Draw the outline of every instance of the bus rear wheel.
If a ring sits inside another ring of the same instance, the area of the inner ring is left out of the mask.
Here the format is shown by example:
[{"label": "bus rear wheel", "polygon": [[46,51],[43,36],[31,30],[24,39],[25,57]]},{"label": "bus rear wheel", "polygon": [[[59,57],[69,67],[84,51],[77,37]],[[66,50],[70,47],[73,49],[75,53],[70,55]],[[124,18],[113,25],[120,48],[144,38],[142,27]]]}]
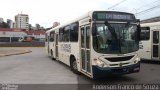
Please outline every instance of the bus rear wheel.
[{"label": "bus rear wheel", "polygon": [[53,51],[51,49],[51,59],[54,60],[56,59],[53,57]]},{"label": "bus rear wheel", "polygon": [[70,67],[73,72],[73,73],[78,74],[80,74],[80,72],[78,71],[76,59],[73,57],[72,56],[71,61]]}]

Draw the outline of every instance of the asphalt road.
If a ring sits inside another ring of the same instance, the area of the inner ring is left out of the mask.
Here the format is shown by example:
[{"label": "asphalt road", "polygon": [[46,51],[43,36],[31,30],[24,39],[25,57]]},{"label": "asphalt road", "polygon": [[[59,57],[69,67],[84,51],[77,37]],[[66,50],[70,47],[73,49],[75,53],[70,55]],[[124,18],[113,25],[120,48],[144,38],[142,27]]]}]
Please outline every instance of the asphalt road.
[{"label": "asphalt road", "polygon": [[9,56],[0,58],[0,83],[6,83],[23,84],[77,84],[77,76],[73,73],[70,70],[70,68],[56,61],[52,61],[47,55],[44,48],[16,48],[19,49],[28,49],[32,51],[33,52],[25,54]]},{"label": "asphalt road", "polygon": [[[5,83],[14,84],[50,84],[60,84],[67,85],[67,88],[69,83],[69,85],[80,84],[75,86],[73,86],[75,87],[69,90],[74,90],[78,88],[87,88],[84,86],[79,86],[79,85],[83,85],[103,84],[160,84],[160,66],[159,62],[142,62],[141,65],[141,71],[138,73],[130,74],[122,76],[103,78],[104,79],[93,80],[83,75],[77,75],[71,72],[69,67],[57,61],[53,61],[48,57],[44,48],[25,48],[33,51],[30,53],[19,55],[10,56],[4,57],[0,57],[0,82],[1,84]],[[66,89],[66,87],[64,87],[63,86],[64,90],[68,90],[70,89]],[[16,48],[19,49],[25,49],[23,48]],[[26,90],[28,89],[29,90],[28,87]],[[50,89],[49,89],[47,90],[52,90]]]}]

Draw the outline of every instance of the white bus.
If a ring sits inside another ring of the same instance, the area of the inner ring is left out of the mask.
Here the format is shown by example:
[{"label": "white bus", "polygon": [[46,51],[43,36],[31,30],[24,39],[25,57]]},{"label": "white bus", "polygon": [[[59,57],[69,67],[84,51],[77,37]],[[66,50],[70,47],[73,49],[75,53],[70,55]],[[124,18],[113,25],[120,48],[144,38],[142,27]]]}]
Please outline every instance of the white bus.
[{"label": "white bus", "polygon": [[141,24],[142,28],[141,26],[141,40],[139,44],[141,45],[139,46],[140,48],[138,52],[141,58],[147,60],[151,60],[155,61],[155,60],[157,61],[158,60],[159,62],[160,58],[160,37],[159,39],[160,35],[160,22],[154,22],[150,23],[147,23]]},{"label": "white bus", "polygon": [[129,13],[113,11],[92,11],[81,17],[77,19],[67,23],[63,25],[58,26],[46,32],[46,48],[49,55],[50,56],[54,59],[58,60],[69,66],[74,73],[82,73],[87,76],[91,78],[95,78],[104,77],[112,75],[120,75],[138,72],[140,71],[140,59],[137,54],[139,47],[140,26],[138,21],[133,14]]}]

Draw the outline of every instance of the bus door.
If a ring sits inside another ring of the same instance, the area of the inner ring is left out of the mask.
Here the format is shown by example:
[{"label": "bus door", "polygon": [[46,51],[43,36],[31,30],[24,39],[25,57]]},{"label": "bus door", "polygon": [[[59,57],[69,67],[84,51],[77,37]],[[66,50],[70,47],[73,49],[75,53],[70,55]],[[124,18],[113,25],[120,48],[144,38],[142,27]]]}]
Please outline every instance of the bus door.
[{"label": "bus door", "polygon": [[160,59],[160,53],[159,49],[160,49],[159,47],[160,43],[159,37],[160,33],[159,31],[153,31],[152,36],[152,58],[155,59]]},{"label": "bus door", "polygon": [[55,46],[55,51],[56,57],[58,60],[58,33],[56,33]]},{"label": "bus door", "polygon": [[82,71],[89,73],[91,72],[90,59],[90,26],[88,25],[84,25],[86,26],[82,26],[80,32],[81,30],[81,65]]},{"label": "bus door", "polygon": [[50,38],[47,34],[47,50],[49,54],[50,52],[49,43],[50,39],[49,41]]}]

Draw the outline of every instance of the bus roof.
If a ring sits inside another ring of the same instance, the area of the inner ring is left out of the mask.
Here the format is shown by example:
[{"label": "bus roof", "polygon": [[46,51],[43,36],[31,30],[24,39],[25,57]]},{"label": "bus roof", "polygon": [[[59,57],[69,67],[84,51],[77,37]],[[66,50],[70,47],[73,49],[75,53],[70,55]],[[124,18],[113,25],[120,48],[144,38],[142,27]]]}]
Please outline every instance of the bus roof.
[{"label": "bus roof", "polygon": [[160,26],[160,22],[152,22],[150,23],[142,23],[141,26]]},{"label": "bus roof", "polygon": [[92,18],[92,14],[95,12],[114,12],[121,13],[130,14],[134,15],[134,14],[126,12],[116,11],[90,11],[86,13],[82,16],[71,21],[65,23],[56,27],[49,29],[51,30],[46,31],[46,33],[48,33],[61,27],[63,27],[69,24],[69,23],[73,23],[85,18],[88,17]]},{"label": "bus roof", "polygon": [[48,33],[61,27],[68,25],[69,22],[72,23],[76,22],[84,18],[91,16],[91,14],[95,11],[91,11],[87,13],[82,16],[71,21],[69,21],[63,24],[53,28],[45,32]]}]

